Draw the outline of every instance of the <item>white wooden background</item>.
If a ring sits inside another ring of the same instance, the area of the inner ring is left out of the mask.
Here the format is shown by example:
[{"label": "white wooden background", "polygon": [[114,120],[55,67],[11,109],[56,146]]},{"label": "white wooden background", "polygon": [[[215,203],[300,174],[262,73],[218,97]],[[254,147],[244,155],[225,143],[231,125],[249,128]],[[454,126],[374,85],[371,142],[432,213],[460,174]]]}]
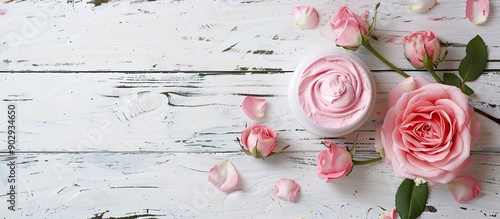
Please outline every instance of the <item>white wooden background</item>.
[{"label": "white wooden background", "polygon": [[[310,1],[286,0],[205,0],[113,1],[104,3],[76,0],[4,0],[0,5],[0,187],[0,194],[7,194],[8,163],[7,136],[7,104],[17,104],[18,147],[16,154],[18,190],[16,212],[8,211],[7,195],[0,195],[0,217],[5,218],[340,218],[377,218],[382,210],[394,208],[394,195],[401,179],[395,178],[390,167],[381,163],[355,168],[350,176],[327,184],[315,175],[315,158],[322,148],[321,138],[306,132],[295,120],[288,107],[286,97],[287,86],[295,66],[306,55],[319,49],[334,47],[334,36],[329,26],[333,13],[342,5],[349,5],[357,14],[372,9],[377,1],[347,0]],[[500,116],[500,1],[492,0],[490,19],[483,27],[474,26],[465,17],[465,1],[438,0],[438,5],[426,14],[413,14],[408,9],[407,1],[382,1],[376,34],[380,40],[371,42],[382,54],[412,75],[428,75],[422,71],[415,71],[404,59],[401,43],[401,37],[417,30],[433,30],[449,47],[448,60],[441,64],[439,73],[448,72],[456,73],[460,60],[465,54],[465,44],[479,33],[488,45],[489,58],[488,69],[478,81],[468,84],[476,91],[469,103],[498,120]],[[456,203],[445,185],[432,187],[428,204],[438,211],[424,213],[421,218],[500,218],[500,124],[478,114],[482,122],[482,134],[472,151],[472,165],[465,172],[477,179],[483,190],[480,197],[468,203]],[[240,104],[245,95],[264,96],[268,102],[266,116],[260,120],[279,131],[279,146],[290,144],[289,150],[277,157],[259,160],[245,155],[234,140],[250,121],[241,111]],[[377,156],[373,151],[374,129],[381,123],[387,91],[402,79],[362,48],[354,53],[367,63],[375,76],[378,92],[376,110],[367,123],[353,134],[333,139],[337,143],[351,147],[354,135],[361,134],[360,158]],[[235,165],[240,177],[239,190],[228,194],[218,191],[207,180],[209,168],[227,158]],[[292,7],[305,4],[314,6],[320,14],[320,26],[311,30],[302,30],[291,22]],[[302,187],[297,203],[283,202],[272,195],[274,182],[281,178],[293,178]]]}]

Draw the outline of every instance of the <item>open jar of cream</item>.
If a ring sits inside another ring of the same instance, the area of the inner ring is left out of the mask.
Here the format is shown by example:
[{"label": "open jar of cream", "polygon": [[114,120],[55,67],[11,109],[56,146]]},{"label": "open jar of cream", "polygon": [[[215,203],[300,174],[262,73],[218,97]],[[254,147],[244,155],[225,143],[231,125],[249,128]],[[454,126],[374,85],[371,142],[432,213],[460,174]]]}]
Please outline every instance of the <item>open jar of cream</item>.
[{"label": "open jar of cream", "polygon": [[374,80],[369,69],[360,59],[353,55],[348,53],[335,50],[326,50],[309,56],[299,63],[294,72],[289,87],[288,98],[291,109],[298,121],[304,128],[310,132],[321,136],[330,137],[335,137],[349,134],[358,128],[368,119],[374,106],[376,93]]}]

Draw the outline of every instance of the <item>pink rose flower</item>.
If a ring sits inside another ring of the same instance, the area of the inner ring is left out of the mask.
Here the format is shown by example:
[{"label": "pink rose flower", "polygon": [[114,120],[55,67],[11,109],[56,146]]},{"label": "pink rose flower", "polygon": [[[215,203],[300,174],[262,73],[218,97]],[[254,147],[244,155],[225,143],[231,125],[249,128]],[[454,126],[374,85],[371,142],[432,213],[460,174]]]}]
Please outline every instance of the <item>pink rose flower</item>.
[{"label": "pink rose flower", "polygon": [[297,26],[308,29],[316,27],[318,23],[319,19],[318,13],[317,13],[316,9],[311,6],[298,6],[293,9],[293,10],[292,14],[294,22]]},{"label": "pink rose flower", "polygon": [[273,129],[268,127],[263,124],[256,124],[246,128],[241,135],[241,142],[246,149],[254,156],[258,157],[257,154],[254,154],[254,148],[259,153],[261,157],[266,157],[270,155],[273,151],[276,145],[276,141],[277,135]]},{"label": "pink rose flower", "polygon": [[331,24],[331,27],[337,36],[336,41],[336,45],[342,47],[346,49],[356,50],[361,44],[364,37],[368,36],[369,30],[368,24],[360,16],[353,14],[347,6],[342,6],[339,10],[335,15]]},{"label": "pink rose flower", "polygon": [[346,175],[350,172],[353,166],[352,158],[350,153],[344,148],[333,143],[329,141],[324,141],[324,143],[328,145],[329,148],[326,150],[322,150],[319,154],[316,161],[317,166],[316,169],[319,178],[324,179],[328,182],[332,180],[341,178]]},{"label": "pink rose flower", "polygon": [[481,192],[481,188],[477,185],[473,178],[468,176],[461,176],[463,177],[458,177],[456,178],[452,181],[448,183],[448,187],[454,198],[457,202],[465,202],[473,199],[478,196]]},{"label": "pink rose flower", "polygon": [[422,68],[425,66],[424,59],[426,52],[430,59],[431,63],[430,64],[439,62],[440,55],[441,49],[440,43],[438,39],[432,31],[427,31],[423,32],[414,32],[407,36],[403,37],[402,43],[405,51],[405,55],[410,63],[416,68]]},{"label": "pink rose flower", "polygon": [[220,190],[224,192],[229,192],[233,190],[236,186],[238,182],[238,175],[235,168],[234,167],[228,160],[224,160],[224,161],[216,165],[210,169],[209,174],[208,180],[216,187]]},{"label": "pink rose flower", "polygon": [[290,179],[282,179],[277,181],[273,191],[274,195],[283,200],[288,201],[294,202],[297,196],[300,186],[294,181]]},{"label": "pink rose flower", "polygon": [[470,150],[480,133],[480,125],[468,103],[468,96],[464,94],[457,87],[430,82],[422,77],[409,78],[402,81],[389,91],[389,109],[380,130],[377,134],[381,139],[385,162],[392,165],[396,176],[413,179],[417,177],[423,178],[431,184],[436,183],[447,183],[451,181],[469,164]]}]

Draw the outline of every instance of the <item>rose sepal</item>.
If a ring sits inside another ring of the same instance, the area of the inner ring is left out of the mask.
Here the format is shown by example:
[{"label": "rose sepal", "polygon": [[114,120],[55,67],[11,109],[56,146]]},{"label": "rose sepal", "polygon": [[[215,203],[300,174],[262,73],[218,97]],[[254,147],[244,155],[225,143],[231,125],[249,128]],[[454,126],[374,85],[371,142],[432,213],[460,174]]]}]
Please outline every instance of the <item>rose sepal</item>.
[{"label": "rose sepal", "polygon": [[[242,144],[240,139],[237,136],[236,140],[240,146],[241,150],[246,154],[255,158],[260,159],[265,159],[257,149],[257,141],[256,145],[252,151],[247,150],[243,144]],[[288,145],[284,147],[284,148],[277,152],[272,152],[267,156],[265,157],[270,157],[275,156],[280,154],[284,151],[290,147],[290,145]]]}]

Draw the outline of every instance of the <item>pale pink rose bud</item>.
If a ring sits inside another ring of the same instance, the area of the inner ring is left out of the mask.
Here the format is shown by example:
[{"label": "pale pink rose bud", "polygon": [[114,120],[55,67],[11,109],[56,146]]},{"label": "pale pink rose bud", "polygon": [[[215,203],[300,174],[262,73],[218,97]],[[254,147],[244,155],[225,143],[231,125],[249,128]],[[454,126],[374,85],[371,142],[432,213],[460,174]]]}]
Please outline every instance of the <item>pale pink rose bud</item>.
[{"label": "pale pink rose bud", "polygon": [[456,178],[450,182],[448,184],[449,189],[452,194],[454,198],[457,202],[465,202],[473,199],[478,196],[481,192],[481,188],[476,183],[472,177],[466,176],[462,176]]},{"label": "pale pink rose bud", "polygon": [[[270,155],[273,151],[276,145],[276,140],[277,136],[276,131],[272,129],[263,124],[256,124],[248,127],[242,132],[241,137],[241,142],[246,149],[255,157],[266,157]],[[259,154],[255,154],[254,151],[255,147]]]},{"label": "pale pink rose bud", "polygon": [[480,25],[484,23],[488,19],[490,8],[490,1],[488,0],[466,0],[466,16],[469,20],[472,23],[476,25]]},{"label": "pale pink rose bud", "polygon": [[436,4],[435,0],[412,0],[409,7],[410,11],[414,12],[415,13],[423,13],[431,9]]},{"label": "pale pink rose bud", "polygon": [[245,114],[252,120],[256,120],[264,116],[264,112],[266,107],[266,100],[263,98],[248,96],[246,97],[245,97],[242,103],[242,109]]},{"label": "pale pink rose bud", "polygon": [[294,22],[297,26],[308,29],[316,27],[318,23],[319,17],[317,12],[316,9],[310,6],[298,6],[293,9],[293,10],[292,14]]},{"label": "pale pink rose bud", "polygon": [[323,141],[328,147],[328,149],[320,151],[316,161],[317,166],[316,169],[317,174],[320,179],[326,179],[328,182],[332,180],[339,179],[348,174],[351,170],[353,166],[352,158],[350,153],[344,148],[333,143],[329,141]]},{"label": "pale pink rose bud", "polygon": [[277,181],[275,186],[274,187],[274,195],[283,200],[288,201],[294,202],[297,197],[298,192],[300,187],[296,182],[290,179],[282,179]]},{"label": "pale pink rose bud", "polygon": [[416,68],[422,68],[425,66],[424,59],[426,52],[432,62],[433,63],[438,63],[440,56],[441,48],[439,40],[436,36],[432,31],[426,31],[424,32],[414,32],[407,36],[403,37],[402,43],[405,51],[405,55],[409,62]]},{"label": "pale pink rose bud", "polygon": [[334,16],[331,26],[337,37],[336,40],[336,45],[342,47],[346,49],[355,50],[360,46],[364,37],[368,36],[369,32],[369,27],[365,20],[360,16],[353,14],[347,6],[342,6],[339,10]]},{"label": "pale pink rose bud", "polygon": [[216,165],[210,169],[209,174],[208,180],[216,187],[220,190],[224,192],[228,192],[233,190],[236,186],[238,182],[238,175],[235,168],[234,167],[228,160],[225,160],[219,164]]}]

